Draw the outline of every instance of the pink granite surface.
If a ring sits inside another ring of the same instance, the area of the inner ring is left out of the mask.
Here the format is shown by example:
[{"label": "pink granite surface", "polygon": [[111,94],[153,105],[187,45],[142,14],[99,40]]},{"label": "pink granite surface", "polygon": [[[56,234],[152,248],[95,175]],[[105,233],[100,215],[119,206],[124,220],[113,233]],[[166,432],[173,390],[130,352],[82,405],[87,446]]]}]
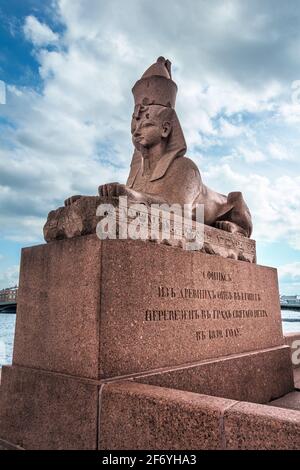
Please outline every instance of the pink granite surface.
[{"label": "pink granite surface", "polygon": [[224,412],[224,433],[226,449],[241,450],[299,450],[300,446],[300,411],[279,408],[271,406],[262,405],[240,402]]},{"label": "pink granite surface", "polygon": [[246,353],[190,365],[185,367],[165,369],[140,376],[134,380],[141,383],[183,390],[203,394],[262,404],[283,396],[294,390],[294,384],[293,373],[290,362],[290,350],[286,345],[278,348],[258,352]]},{"label": "pink granite surface", "polygon": [[102,252],[101,327],[100,355],[101,359],[101,376],[107,377],[149,370],[156,368],[180,365],[192,362],[274,347],[282,345],[283,341],[276,270],[256,265],[193,252],[172,249],[168,247],[128,241],[124,243],[111,241],[103,244]]},{"label": "pink granite surface", "polygon": [[95,235],[63,240],[23,250],[13,364],[55,371],[88,378],[105,378],[151,370],[162,367],[172,367],[198,361],[279,346],[283,344],[276,270],[251,264],[145,242],[112,240],[101,242]]},{"label": "pink granite surface", "polygon": [[97,441],[98,384],[88,380],[84,380],[68,376],[14,366],[10,367],[4,366],[2,370],[2,381],[0,389],[0,438],[13,444],[28,449],[40,449],[44,450],[51,449],[96,449]]},{"label": "pink granite surface", "polygon": [[300,391],[300,369],[295,369],[294,372],[294,376],[295,388],[299,389]]},{"label": "pink granite surface", "polygon": [[[218,449],[300,449],[300,411],[270,406],[254,404],[167,388],[125,381],[118,381],[102,384],[92,380],[84,380],[59,374],[33,370],[14,366],[4,368],[4,379],[0,389],[0,446],[7,449],[17,446],[27,449],[99,449],[110,450],[151,449],[155,450]],[[291,401],[288,394],[285,398]]]},{"label": "pink granite surface", "polygon": [[209,449],[221,449],[223,441],[220,420],[224,411],[235,403],[231,400],[209,397],[191,393],[127,382],[104,385],[101,395],[101,411],[99,425],[99,448],[104,450],[147,449],[157,450],[166,449],[170,450]]},{"label": "pink granite surface", "polygon": [[197,394],[158,387],[126,382],[108,384],[103,387],[100,401],[101,405],[99,443],[99,448],[106,450],[148,449],[159,450],[208,449],[251,450],[300,449],[300,411],[279,408],[271,406],[240,402]]},{"label": "pink granite surface", "polygon": [[13,359],[14,364],[90,378],[97,378],[99,365],[100,287],[101,263],[101,244],[96,236],[89,236],[54,242],[22,250],[19,291]]}]

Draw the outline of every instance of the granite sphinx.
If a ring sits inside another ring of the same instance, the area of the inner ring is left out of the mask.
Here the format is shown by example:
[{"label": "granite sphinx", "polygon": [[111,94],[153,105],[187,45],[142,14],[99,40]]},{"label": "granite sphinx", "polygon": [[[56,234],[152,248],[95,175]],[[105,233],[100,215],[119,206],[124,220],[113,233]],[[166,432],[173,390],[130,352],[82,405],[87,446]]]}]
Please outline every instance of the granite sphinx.
[{"label": "granite sphinx", "polygon": [[72,196],[65,201],[65,206],[50,212],[44,231],[46,241],[62,238],[66,238],[93,233],[97,222],[95,214],[97,205],[103,201],[114,200],[121,196],[127,196],[129,201],[146,205],[157,204],[177,204],[190,206],[191,217],[195,218],[196,206],[201,203],[204,207],[204,221],[205,225],[250,238],[252,231],[251,215],[241,192],[234,192],[224,195],[210,189],[203,183],[199,169],[193,161],[185,156],[187,147],[182,129],[175,110],[175,103],[178,85],[172,80],[170,61],[160,56],[156,63],[150,66],[133,87],[134,107],[131,124],[131,131],[134,150],[127,184],[111,183],[100,185],[98,191],[99,195],[91,197],[78,195]]}]

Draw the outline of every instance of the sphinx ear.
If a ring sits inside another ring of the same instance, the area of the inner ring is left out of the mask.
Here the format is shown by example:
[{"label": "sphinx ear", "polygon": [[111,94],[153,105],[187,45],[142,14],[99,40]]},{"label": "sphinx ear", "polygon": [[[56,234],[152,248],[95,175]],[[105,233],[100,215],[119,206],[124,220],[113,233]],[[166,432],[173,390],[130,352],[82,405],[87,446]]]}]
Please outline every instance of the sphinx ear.
[{"label": "sphinx ear", "polygon": [[164,121],[162,125],[162,137],[167,138],[169,135],[171,131],[172,127],[171,123],[168,121]]}]

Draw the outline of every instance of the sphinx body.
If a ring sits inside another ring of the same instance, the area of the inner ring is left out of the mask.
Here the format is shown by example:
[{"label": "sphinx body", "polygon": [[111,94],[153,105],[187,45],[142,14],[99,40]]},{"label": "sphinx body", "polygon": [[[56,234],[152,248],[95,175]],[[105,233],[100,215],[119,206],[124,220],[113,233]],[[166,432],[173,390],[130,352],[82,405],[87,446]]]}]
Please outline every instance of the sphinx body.
[{"label": "sphinx body", "polygon": [[193,161],[186,157],[186,144],[180,124],[174,108],[177,88],[171,78],[170,63],[163,58],[159,58],[156,64],[152,65],[134,87],[135,106],[131,126],[132,138],[135,149],[131,164],[130,172],[126,185],[120,185],[116,183],[100,186],[99,191],[100,196],[115,196],[126,195],[132,200],[146,204],[159,203],[190,205],[194,214],[197,204],[202,204],[204,208],[204,223],[234,233],[240,233],[247,237],[251,237],[252,227],[251,214],[244,200],[241,192],[233,192],[227,195],[220,194],[207,187],[203,182],[198,168]]},{"label": "sphinx body", "polygon": [[199,170],[193,161],[186,157],[186,142],[175,109],[175,102],[177,91],[177,87],[171,76],[171,63],[161,56],[143,75],[141,79],[137,81],[132,90],[134,95],[135,105],[131,125],[132,140],[135,148],[131,164],[129,176],[126,184],[112,183],[101,185],[98,191],[100,196],[84,197],[79,195],[68,198],[65,202],[65,207],[50,212],[44,231],[46,241],[90,233],[95,225],[95,208],[103,199],[127,196],[129,201],[141,203],[148,205],[154,204],[178,204],[182,207],[188,204],[195,219],[197,205],[201,203],[204,207],[204,224],[234,233],[239,233],[247,237],[251,237],[252,227],[251,214],[244,200],[241,192],[234,192],[224,195],[210,189],[203,183]]},{"label": "sphinx body", "polygon": [[252,228],[251,214],[244,200],[241,192],[234,192],[224,195],[212,190],[203,183],[199,170],[193,161],[186,157],[179,157],[170,162],[163,177],[156,179],[154,174],[155,168],[151,173],[151,167],[148,173],[143,172],[143,163],[142,161],[137,171],[135,165],[129,176],[126,186],[139,194],[124,190],[119,193],[126,194],[137,201],[147,204],[154,203],[180,204],[183,207],[185,203],[191,205],[195,216],[197,203],[204,205],[204,223],[234,233],[240,233],[247,237],[251,237]]}]

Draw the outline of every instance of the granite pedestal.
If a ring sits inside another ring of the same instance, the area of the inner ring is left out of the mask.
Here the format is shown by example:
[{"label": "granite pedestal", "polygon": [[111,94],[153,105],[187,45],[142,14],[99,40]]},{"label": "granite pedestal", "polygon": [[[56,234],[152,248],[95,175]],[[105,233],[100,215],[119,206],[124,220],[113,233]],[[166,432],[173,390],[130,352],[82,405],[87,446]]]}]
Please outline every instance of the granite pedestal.
[{"label": "granite pedestal", "polygon": [[57,241],[23,250],[13,360],[13,366],[4,368],[0,390],[0,438],[25,448],[96,448],[98,436],[96,429],[99,410],[98,395],[102,386],[108,382],[127,380],[230,399],[266,403],[294,390],[289,347],[284,345],[282,332],[276,270],[254,264],[147,242],[127,240],[100,241],[95,234],[66,240]]}]

